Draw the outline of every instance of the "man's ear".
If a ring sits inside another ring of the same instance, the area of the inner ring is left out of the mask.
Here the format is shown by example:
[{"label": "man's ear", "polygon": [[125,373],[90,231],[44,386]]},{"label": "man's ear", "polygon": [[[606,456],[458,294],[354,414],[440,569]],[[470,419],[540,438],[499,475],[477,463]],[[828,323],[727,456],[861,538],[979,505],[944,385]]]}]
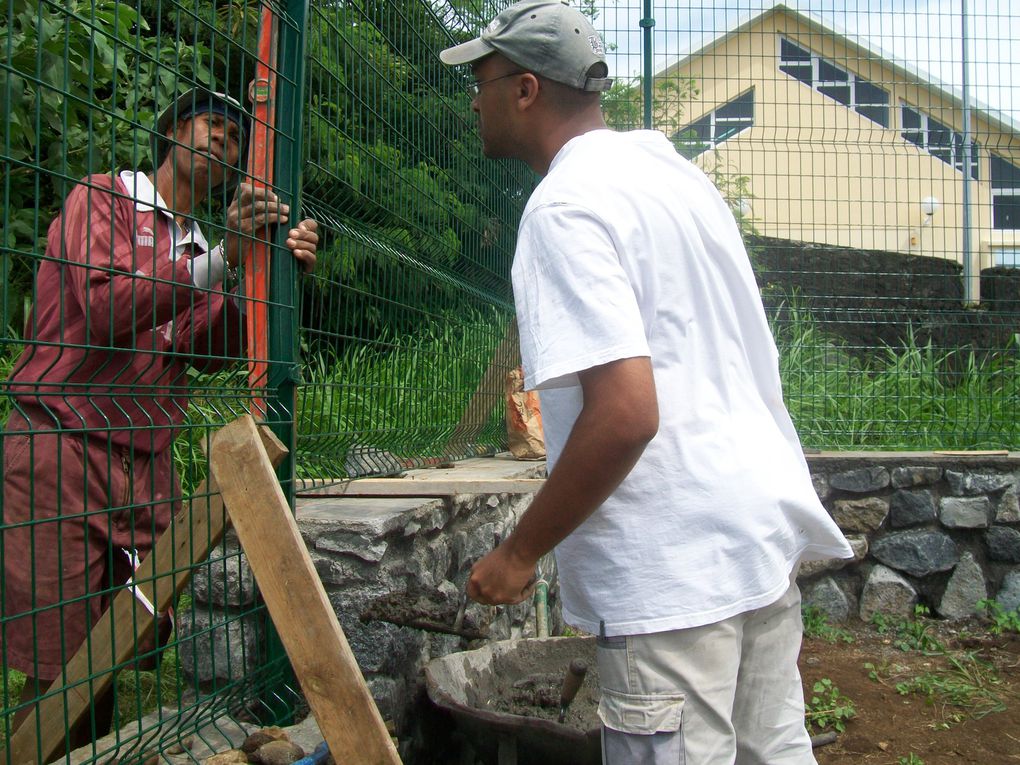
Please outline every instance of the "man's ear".
[{"label": "man's ear", "polygon": [[529,72],[527,72],[520,76],[517,94],[517,100],[519,108],[524,109],[530,108],[537,100],[541,89],[541,85],[537,76]]}]

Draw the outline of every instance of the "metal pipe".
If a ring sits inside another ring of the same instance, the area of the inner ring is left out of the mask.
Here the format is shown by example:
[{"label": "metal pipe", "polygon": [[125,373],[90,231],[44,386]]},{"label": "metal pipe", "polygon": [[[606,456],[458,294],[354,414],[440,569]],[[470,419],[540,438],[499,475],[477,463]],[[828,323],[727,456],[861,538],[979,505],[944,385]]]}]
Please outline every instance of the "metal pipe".
[{"label": "metal pipe", "polygon": [[642,80],[643,116],[643,125],[645,129],[652,129],[653,103],[653,28],[655,24],[651,0],[645,0],[644,4],[643,17],[639,23],[643,31],[643,76]]},{"label": "metal pipe", "polygon": [[962,171],[963,180],[962,193],[962,234],[963,238],[962,251],[963,262],[964,298],[965,305],[974,305],[977,301],[977,294],[972,256],[971,226],[971,118],[968,91],[968,70],[969,58],[967,0],[961,0],[962,44],[962,78],[963,140]]},{"label": "metal pipe", "polygon": [[548,584],[544,579],[540,579],[535,583],[534,598],[536,621],[536,629],[537,637],[543,638],[549,636],[548,609]]}]

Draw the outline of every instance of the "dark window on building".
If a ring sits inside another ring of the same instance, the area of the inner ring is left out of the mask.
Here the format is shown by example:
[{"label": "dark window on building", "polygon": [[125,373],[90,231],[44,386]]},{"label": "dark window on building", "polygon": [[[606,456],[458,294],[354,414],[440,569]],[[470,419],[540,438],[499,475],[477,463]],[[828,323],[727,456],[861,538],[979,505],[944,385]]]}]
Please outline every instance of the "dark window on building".
[{"label": "dark window on building", "polygon": [[721,106],[709,114],[681,129],[672,138],[685,156],[694,157],[706,150],[717,146],[722,142],[753,125],[754,107],[754,91],[750,90],[735,99]]},{"label": "dark window on building", "polygon": [[[962,172],[966,158],[964,156],[964,144],[962,135],[951,128],[926,114],[904,104],[901,108],[902,137]],[[972,179],[979,179],[979,145],[972,141],[969,160]]]},{"label": "dark window on building", "polygon": [[990,159],[993,208],[993,229],[1020,229],[1020,168],[1004,159],[993,154]]},{"label": "dark window on building", "polygon": [[863,116],[885,127],[889,127],[889,93],[876,85],[855,75],[826,59],[822,58],[784,38],[780,38],[780,71],[792,76],[826,96],[856,111]]},{"label": "dark window on building", "polygon": [[781,38],[780,65],[780,70],[806,84],[811,85],[813,72],[812,63],[812,56],[810,52],[794,44],[785,38]]},{"label": "dark window on building", "polygon": [[861,114],[885,127],[889,127],[889,93],[871,83],[858,78],[855,82],[855,108]]}]

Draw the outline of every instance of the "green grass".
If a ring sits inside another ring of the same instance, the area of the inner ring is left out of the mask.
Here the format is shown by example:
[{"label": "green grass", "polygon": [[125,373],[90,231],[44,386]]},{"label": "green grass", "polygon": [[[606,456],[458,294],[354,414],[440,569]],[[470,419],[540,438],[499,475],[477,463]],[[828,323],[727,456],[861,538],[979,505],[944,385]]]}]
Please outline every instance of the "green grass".
[{"label": "green grass", "polygon": [[978,606],[983,613],[989,624],[989,630],[992,634],[1015,633],[1020,634],[1020,608],[1007,611],[995,599],[984,599],[978,602]]},{"label": "green grass", "polygon": [[819,609],[811,606],[803,606],[802,611],[802,618],[805,637],[819,639],[832,644],[839,642],[850,644],[854,641],[853,635],[848,631],[830,624],[825,613]]},{"label": "green grass", "polygon": [[891,634],[894,645],[904,652],[913,650],[938,654],[946,653],[946,647],[931,634],[930,611],[926,606],[918,605],[914,609],[914,618],[892,619],[878,612],[872,616],[871,623],[880,634]]},{"label": "green grass", "polygon": [[929,345],[919,345],[911,332],[903,346],[874,349],[865,357],[851,353],[845,341],[821,331],[812,317],[794,298],[785,305],[783,321],[773,320],[772,327],[780,354],[780,368],[787,405],[805,446],[838,450],[865,449],[1008,449],[1020,441],[1020,345],[1014,337],[1014,345],[998,354],[979,357],[972,352],[938,350]]},{"label": "green grass", "polygon": [[[299,473],[309,478],[318,470],[330,471],[336,477],[336,466],[352,446],[386,451],[401,459],[443,456],[446,443],[453,434],[506,331],[508,318],[494,313],[489,316],[476,315],[466,320],[427,323],[413,335],[398,338],[385,336],[370,344],[357,344],[335,359],[321,352],[306,360],[298,401]],[[487,452],[501,447],[505,439],[503,423],[502,384],[498,386],[500,401],[492,400],[491,412],[475,442]]]},{"label": "green grass", "polygon": [[[918,674],[902,665],[885,663],[879,667],[869,663],[865,665],[871,679],[884,684],[890,681],[899,695],[921,695],[927,704],[938,710],[941,720],[939,727],[946,728],[965,719],[975,719],[1006,709],[1005,697],[1009,695],[994,666],[981,658],[978,652],[949,649],[932,635],[928,609],[918,605],[913,619],[892,619],[877,614],[871,622],[880,634],[889,634],[894,644],[904,652],[915,651],[932,658],[931,669]],[[994,635],[995,624],[991,623],[990,630]]]}]

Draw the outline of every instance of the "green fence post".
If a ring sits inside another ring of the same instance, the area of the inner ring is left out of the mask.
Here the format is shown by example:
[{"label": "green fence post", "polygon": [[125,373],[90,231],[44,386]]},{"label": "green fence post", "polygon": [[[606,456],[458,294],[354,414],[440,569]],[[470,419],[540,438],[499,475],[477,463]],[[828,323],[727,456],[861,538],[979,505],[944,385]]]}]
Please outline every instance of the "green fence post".
[{"label": "green fence post", "polygon": [[[285,245],[288,230],[301,220],[302,156],[302,129],[305,43],[308,0],[293,0],[285,5],[278,27],[277,85],[275,111],[275,134],[274,177],[280,196],[290,204],[289,224],[278,228],[270,273],[268,317],[269,331],[269,360],[267,424],[288,448],[288,455],[276,471],[291,509],[295,506],[294,488],[296,436],[297,388],[301,378],[299,364],[298,301],[296,265]],[[267,629],[266,652],[267,665],[281,667],[261,700],[271,708],[283,702],[285,719],[289,719],[294,711],[286,703],[293,696],[287,690],[297,685],[284,649],[274,626]]]}]

